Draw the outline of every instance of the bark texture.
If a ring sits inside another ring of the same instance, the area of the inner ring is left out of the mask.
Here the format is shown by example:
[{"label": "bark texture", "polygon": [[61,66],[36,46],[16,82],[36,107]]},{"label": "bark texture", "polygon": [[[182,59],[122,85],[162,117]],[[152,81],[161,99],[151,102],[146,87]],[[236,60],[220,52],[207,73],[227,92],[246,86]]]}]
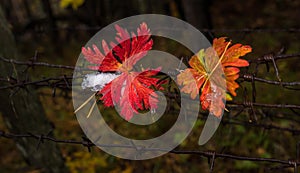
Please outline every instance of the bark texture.
[{"label": "bark texture", "polygon": [[[15,133],[47,134],[48,132],[54,128],[46,117],[35,88],[28,86],[21,88],[17,88],[0,91],[0,112],[2,115],[9,131]],[[37,148],[37,140],[25,138],[15,140],[17,147],[20,151],[28,164],[40,169],[44,172],[49,173],[58,173],[68,172],[65,166],[64,160],[59,149],[55,143],[48,142],[46,141]],[[4,16],[0,5],[0,36],[1,40],[0,45],[0,56],[7,58],[16,58],[17,51],[13,35],[10,30],[9,25]],[[21,81],[25,80],[26,76],[18,66],[14,67],[12,64],[8,64],[0,61],[0,71],[1,77],[9,78],[11,76]],[[7,83],[0,83],[0,86],[7,85]]]}]

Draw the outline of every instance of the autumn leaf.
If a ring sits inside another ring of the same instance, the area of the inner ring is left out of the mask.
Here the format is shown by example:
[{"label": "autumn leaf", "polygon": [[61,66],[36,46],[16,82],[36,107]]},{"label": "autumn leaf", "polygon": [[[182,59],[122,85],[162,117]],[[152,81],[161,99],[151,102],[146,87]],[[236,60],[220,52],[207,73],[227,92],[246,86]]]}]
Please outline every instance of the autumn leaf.
[{"label": "autumn leaf", "polygon": [[89,48],[82,47],[82,53],[87,61],[95,66],[87,66],[93,70],[98,70],[104,72],[114,72],[118,71],[123,72],[132,70],[135,63],[147,54],[147,51],[152,49],[153,41],[150,37],[151,35],[150,31],[148,28],[146,23],[142,23],[137,30],[137,36],[132,31],[131,36],[126,29],[124,29],[117,25],[114,26],[117,31],[116,38],[115,38],[118,43],[118,45],[111,41],[110,45],[112,49],[109,48],[109,46],[105,40],[102,40],[102,47],[104,51],[104,54],[102,54],[96,45],[92,45],[93,49]]},{"label": "autumn leaf", "polygon": [[96,45],[92,45],[93,49],[92,50],[89,46],[88,48],[82,47],[82,54],[83,54],[85,59],[93,65],[91,66],[90,64],[88,67],[89,69],[94,70],[98,70],[100,65],[101,65],[101,63],[105,57],[100,51]]},{"label": "autumn leaf", "polygon": [[88,68],[102,72],[112,72],[120,74],[119,76],[108,83],[97,93],[100,97],[106,107],[110,107],[117,103],[121,108],[121,114],[126,120],[130,120],[133,116],[134,113],[138,113],[138,110],[145,110],[157,107],[157,96],[153,89],[161,89],[163,88],[156,83],[160,80],[154,77],[160,70],[159,68],[152,70],[148,69],[141,72],[134,71],[133,68],[137,61],[144,57],[152,47],[154,41],[150,38],[151,34],[150,31],[145,23],[141,23],[135,35],[134,31],[130,33],[126,30],[117,25],[115,27],[117,33],[115,38],[118,43],[110,42],[109,46],[105,40],[102,41],[103,54],[94,44],[91,48],[82,48],[82,53],[87,61],[91,64]]},{"label": "autumn leaf", "polygon": [[239,76],[239,67],[245,67],[249,65],[248,61],[247,61],[243,59],[239,59],[239,57],[243,56],[252,51],[252,49],[249,45],[236,44],[230,47],[225,51],[225,50],[225,46],[228,44],[231,44],[231,42],[226,42],[226,38],[224,37],[220,37],[222,38],[216,39],[213,42],[213,47],[216,51],[219,57],[220,57],[223,52],[226,51],[225,52],[224,57],[222,59],[221,63],[224,69],[224,72],[226,76],[227,89],[232,96],[236,96],[236,92],[235,91],[239,86],[235,81]]},{"label": "autumn leaf", "polygon": [[[189,60],[189,64],[191,68],[188,68],[182,72],[177,76],[177,80],[180,85],[184,85],[181,91],[190,95],[192,99],[195,99],[200,90],[201,94],[200,99],[201,106],[203,110],[208,110],[214,114],[215,116],[220,117],[222,113],[222,111],[225,107],[223,98],[225,98],[227,100],[232,100],[232,96],[236,96],[237,95],[235,91],[239,86],[235,81],[239,76],[239,67],[245,67],[249,65],[248,61],[239,58],[243,56],[252,51],[251,47],[247,45],[237,44],[230,46],[232,42],[227,42],[225,37],[224,37],[214,39],[213,46],[206,49],[201,50]],[[222,94],[225,89],[228,93],[223,97]],[[193,87],[193,82],[196,82],[197,88]],[[226,82],[226,87],[222,86],[222,82]],[[223,70],[225,77],[222,76],[221,70]]]},{"label": "autumn leaf", "polygon": [[138,110],[144,110],[152,108],[157,108],[158,98],[157,100],[157,95],[151,87],[158,89],[164,89],[159,85],[157,84],[159,80],[158,78],[153,78],[161,69],[156,69],[154,70],[146,70],[140,73],[138,72],[123,73],[123,74],[106,85],[98,94],[102,94],[101,99],[106,107],[110,107],[114,106],[114,103],[120,105],[121,109],[121,115],[123,115],[126,120],[130,120],[134,113],[138,113]]}]

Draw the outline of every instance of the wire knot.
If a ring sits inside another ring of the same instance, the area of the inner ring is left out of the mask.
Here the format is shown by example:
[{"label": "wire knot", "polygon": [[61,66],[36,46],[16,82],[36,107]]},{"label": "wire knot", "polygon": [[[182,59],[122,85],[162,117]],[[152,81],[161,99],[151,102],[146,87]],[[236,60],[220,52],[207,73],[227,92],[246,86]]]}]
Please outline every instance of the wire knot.
[{"label": "wire knot", "polygon": [[243,77],[245,81],[251,81],[251,83],[254,79],[254,75],[252,74],[243,74],[243,76],[241,77]]},{"label": "wire knot", "polygon": [[94,144],[87,138],[86,137],[82,137],[82,145],[85,147],[87,147],[89,152],[91,152],[91,148]]},{"label": "wire knot", "polygon": [[262,61],[267,61],[265,62],[272,61],[273,60],[275,55],[272,53],[268,54],[263,55],[263,57],[258,60]]},{"label": "wire knot", "polygon": [[243,103],[244,106],[247,107],[252,107],[253,105],[254,104],[250,101],[246,101],[246,99]]}]

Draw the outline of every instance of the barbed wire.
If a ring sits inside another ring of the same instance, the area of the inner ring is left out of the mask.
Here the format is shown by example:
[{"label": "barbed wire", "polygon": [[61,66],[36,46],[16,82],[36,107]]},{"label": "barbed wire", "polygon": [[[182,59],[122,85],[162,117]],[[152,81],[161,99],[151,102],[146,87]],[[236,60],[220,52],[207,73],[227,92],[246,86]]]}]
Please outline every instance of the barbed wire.
[{"label": "barbed wire", "polygon": [[[50,68],[54,68],[65,69],[74,70],[76,66],[60,65],[52,64],[44,62],[37,62],[36,59],[36,55],[28,61],[19,61],[12,59],[8,59],[0,56],[0,60],[4,62],[9,63],[16,65],[24,65],[28,67],[29,68],[34,68],[34,66],[41,66]],[[295,58],[295,57],[300,58],[300,53],[295,53],[291,54],[283,54],[285,55],[280,54],[276,55],[272,54],[267,54],[261,57],[260,57],[253,61],[249,60],[250,63],[259,63],[257,64],[272,62],[280,59]],[[251,74],[244,74],[240,76],[240,79],[244,79],[246,81],[256,81],[264,83],[277,85],[288,86],[295,86],[300,85],[300,81],[292,82],[286,82],[269,80],[261,78],[255,77],[255,75]],[[61,78],[65,79],[64,80],[73,78],[70,76],[68,77],[65,75],[62,77],[57,78],[58,77],[49,78],[37,81],[27,81],[27,83],[22,82],[22,83],[11,86],[0,87],[0,91],[2,89],[6,89],[20,86],[38,84],[42,82],[46,82],[52,80],[61,80]],[[76,67],[76,70],[81,71],[83,70],[92,71],[92,70],[86,68]],[[10,79],[6,80],[2,78],[0,78],[1,81],[5,81],[10,82]],[[275,62],[276,71],[278,71],[276,63]],[[66,82],[65,85],[70,85],[70,84]]]},{"label": "barbed wire", "polygon": [[[40,80],[32,81],[28,80],[19,81],[12,77],[6,79],[0,77],[0,81],[9,83],[9,85],[4,86],[0,87],[0,90],[10,89],[18,87],[24,87],[28,85],[32,85],[36,87],[48,87],[53,88],[54,95],[57,88],[71,90],[73,76],[69,75],[63,75],[61,76],[44,78]],[[76,68],[73,66],[61,65],[51,64],[44,62],[36,62],[37,58],[33,57],[28,61],[18,61],[11,59],[7,59],[0,56],[0,60],[1,60],[7,63],[11,63],[15,65],[24,65],[28,67],[34,68],[34,66],[40,66],[52,68],[66,69],[70,70],[74,70]],[[280,104],[269,104],[252,102],[248,101],[245,101],[241,103],[236,103],[232,102],[227,105],[232,107],[241,106],[245,108],[255,106],[255,107],[278,108],[300,109],[300,105]],[[296,86],[300,85],[300,82],[296,81],[290,82],[285,82],[272,80],[268,80],[263,78],[259,78],[252,74],[242,74],[239,79],[249,82],[255,82],[255,81],[259,82],[273,85],[290,86]],[[293,53],[295,54],[277,55],[271,54],[267,54],[259,58],[255,61],[249,63],[262,63],[262,62],[266,63],[274,59],[274,60],[290,58],[296,57],[300,57],[300,53]],[[81,70],[79,66],[79,70]]]},{"label": "barbed wire", "polygon": [[19,81],[16,79],[12,77],[7,78],[9,79],[1,78],[0,79],[0,80],[11,84],[9,85],[8,85],[0,87],[0,90],[10,89],[20,87],[24,87],[28,85],[33,85],[37,87],[47,87],[56,88],[67,89],[71,89],[72,82],[71,84],[70,80],[72,79],[72,76],[68,76],[64,75],[63,76],[55,77],[50,77],[39,80],[34,81],[30,81],[30,79]]},{"label": "barbed wire", "polygon": [[[255,83],[261,83],[278,86],[292,90],[300,90],[300,81],[283,81],[280,75],[276,61],[291,58],[300,57],[300,53],[293,54],[268,54],[248,62],[258,65],[272,63],[276,74],[277,80],[270,80],[258,77],[256,73],[247,73],[240,75],[239,80],[243,82],[251,83],[252,89],[252,99],[245,96],[241,102],[229,102],[225,105],[231,110],[229,117],[224,117],[221,122],[224,125],[234,125],[257,128],[261,128],[267,130],[274,130],[290,132],[294,135],[300,135],[300,129],[293,127],[282,127],[270,122],[267,123],[251,121],[256,118],[252,118],[248,121],[238,119],[241,112],[248,110],[255,115],[257,108],[278,109],[284,109],[291,110],[294,114],[290,116],[294,119],[285,116],[281,117],[276,115],[261,115],[265,118],[272,118],[285,119],[300,124],[297,119],[300,115],[296,110],[300,109],[300,105],[284,104],[260,103],[256,102],[256,92]],[[233,154],[229,154],[219,153],[215,151],[183,150],[174,149],[168,152],[175,154],[183,154],[196,155],[202,157],[206,157],[209,161],[211,173],[214,168],[216,159],[221,158],[225,159],[240,160],[256,162],[263,162],[279,164],[269,168],[271,170],[277,170],[287,168],[293,168],[295,173],[297,173],[300,162],[300,142],[296,147],[297,154],[295,160],[287,160],[272,158],[265,158],[250,156],[244,156]],[[52,89],[52,96],[55,96],[56,89],[60,89],[64,91],[71,91],[72,86],[81,84],[72,84],[72,73],[67,73],[59,76],[43,77],[42,79],[34,80],[28,78],[24,79],[19,79],[12,76],[0,76],[0,82],[6,84],[0,87],[0,92],[23,88],[29,86],[33,86],[37,88],[48,88]],[[51,130],[48,134],[16,133],[10,133],[0,130],[0,137],[12,140],[26,138],[38,141],[36,145],[37,149],[46,141],[62,144],[79,145],[86,147],[90,153],[92,148],[96,145],[83,136],[81,140],[67,139],[60,139],[50,136]],[[18,34],[24,34],[24,32],[43,33],[54,31],[72,31],[77,32],[86,31],[95,32],[104,28],[101,26],[64,26],[50,27],[42,18],[36,21],[32,21],[21,30]],[[198,29],[204,33],[235,33],[239,34],[258,33],[282,33],[299,34],[300,28],[236,28],[238,29],[229,28],[205,29]],[[76,70],[74,66],[54,64],[37,61],[36,55],[28,61],[19,61],[12,59],[7,59],[0,56],[0,61],[15,65],[25,66],[26,70],[30,68],[39,67],[53,68],[57,69]],[[132,144],[124,145],[100,144],[101,147],[113,147],[134,149],[142,153],[146,152],[161,151],[167,151],[162,148],[145,148]],[[199,118],[206,120],[205,116]],[[171,30],[169,28],[160,28],[165,29]],[[176,27],[171,29],[177,30]],[[85,25],[81,23],[80,25]],[[183,30],[179,28],[178,30]]]},{"label": "barbed wire", "polygon": [[[170,151],[166,149],[162,148],[158,148],[150,147],[147,148],[143,146],[138,146],[132,142],[128,145],[112,144],[96,144],[100,147],[111,148],[122,148],[133,149],[140,153],[159,151],[169,151],[169,153],[178,154],[187,154],[196,155],[208,158],[210,162],[210,171],[212,172],[214,167],[214,163],[217,158],[231,159],[236,160],[240,160],[258,162],[264,162],[275,163],[294,168],[294,172],[297,173],[297,169],[300,163],[299,159],[295,160],[283,160],[272,158],[253,157],[243,156],[232,154],[217,153],[216,151],[210,151],[188,150],[180,150],[174,149]],[[95,146],[95,144],[91,142],[88,138],[82,136],[82,140],[73,140],[59,139],[49,136],[52,132],[51,130],[47,135],[43,134],[35,134],[31,133],[23,134],[8,133],[4,131],[0,130],[0,137],[9,139],[28,138],[32,139],[37,140],[36,148],[38,149],[40,145],[44,143],[45,141],[49,141],[62,144],[66,144],[81,145],[87,148],[89,152],[91,152],[91,148]]]},{"label": "barbed wire", "polygon": [[[236,125],[248,127],[259,128],[266,130],[272,130],[285,131],[295,135],[300,135],[300,129],[293,127],[282,127],[270,122],[266,123],[258,122],[255,113],[256,108],[281,109],[285,109],[290,110],[298,117],[300,113],[295,110],[300,110],[300,105],[288,104],[259,103],[255,101],[256,96],[255,87],[256,82],[264,83],[270,85],[276,85],[281,86],[287,89],[300,90],[300,86],[300,81],[293,81],[289,82],[281,80],[276,61],[291,58],[300,58],[300,53],[288,54],[278,54],[267,54],[250,61],[249,62],[257,65],[272,63],[276,73],[277,80],[270,80],[258,77],[256,73],[247,73],[240,75],[239,80],[242,82],[250,82],[252,85],[252,100],[245,97],[243,102],[229,102],[225,105],[232,110],[238,110],[236,114],[222,119],[221,123],[224,125]],[[221,158],[237,160],[244,160],[256,162],[267,162],[281,165],[272,167],[269,170],[277,169],[294,168],[294,172],[298,172],[298,167],[300,163],[299,154],[295,160],[285,160],[270,158],[252,157],[229,154],[218,153],[214,151],[182,150],[172,150],[168,153],[179,154],[190,154],[208,158],[210,161],[210,170],[213,171],[216,158]],[[11,76],[0,77],[0,81],[7,84],[0,87],[0,90],[9,90],[17,88],[24,88],[29,85],[39,88],[45,87],[52,88],[52,96],[55,96],[56,89],[60,89],[70,91],[72,87],[72,70],[70,74],[60,75],[62,76],[47,77],[37,80],[26,79],[24,80],[20,80]],[[59,139],[49,136],[50,133],[46,135],[42,134],[34,134],[30,133],[22,134],[8,133],[0,130],[0,137],[9,139],[30,138],[37,140],[37,148],[45,141],[56,142],[54,143],[81,145],[88,148],[89,151],[96,145],[84,137],[80,140]],[[29,68],[40,67],[53,68],[57,69],[76,70],[75,66],[64,65],[60,65],[37,61],[37,54],[28,61],[19,61],[2,57],[0,57],[0,61],[14,65],[25,66],[27,71]],[[135,149],[140,152],[166,151],[164,148],[146,148],[130,144],[124,145],[100,144],[99,147],[117,147]],[[248,121],[238,119],[238,115],[246,110],[250,110],[254,117],[250,117]],[[289,120],[299,124],[300,122],[296,118],[282,117],[274,115],[263,116],[271,119],[273,118]],[[297,153],[300,153],[299,148],[297,145]],[[90,70],[83,68],[78,70]],[[73,86],[81,84],[77,84],[73,83]],[[299,87],[299,88],[288,88],[290,87]],[[201,119],[206,119],[204,115]]]},{"label": "barbed wire", "polygon": [[[298,33],[300,32],[300,28],[216,28],[214,29],[202,28],[197,29],[201,32],[208,33],[216,33],[220,32],[225,33],[278,33],[282,32],[289,33]],[[44,31],[58,31],[62,30],[73,31],[96,31],[100,30],[104,28],[103,26],[71,26],[73,27],[67,26],[57,26],[56,28],[46,27],[48,28],[43,28]],[[170,28],[156,27],[158,29],[163,30],[165,29],[170,30]],[[172,30],[178,30],[180,31],[184,29],[180,28],[172,28]]]},{"label": "barbed wire", "polygon": [[41,66],[50,68],[54,68],[67,69],[73,70],[76,68],[73,66],[61,65],[51,64],[44,62],[36,62],[36,58],[35,57],[37,56],[34,56],[31,60],[27,61],[19,61],[12,59],[7,59],[3,57],[0,56],[0,60],[4,62],[13,64],[18,65],[25,65],[29,67],[29,68],[31,67],[33,68],[35,66]]}]

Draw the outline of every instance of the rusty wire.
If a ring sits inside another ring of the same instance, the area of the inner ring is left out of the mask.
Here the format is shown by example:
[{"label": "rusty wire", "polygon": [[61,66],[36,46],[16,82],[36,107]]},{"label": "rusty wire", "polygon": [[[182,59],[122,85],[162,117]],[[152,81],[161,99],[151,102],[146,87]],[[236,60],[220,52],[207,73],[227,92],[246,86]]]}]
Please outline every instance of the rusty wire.
[{"label": "rusty wire", "polygon": [[[254,128],[261,128],[267,130],[272,130],[285,131],[293,134],[294,135],[300,135],[300,129],[293,127],[281,127],[275,124],[258,122],[256,116],[249,119],[252,121],[245,120],[241,120],[237,118],[240,113],[246,110],[251,110],[252,114],[256,114],[256,107],[271,109],[286,109],[292,111],[296,116],[300,116],[299,112],[296,111],[300,109],[300,105],[286,104],[282,104],[260,103],[256,102],[255,83],[258,82],[270,85],[277,85],[289,89],[293,89],[297,90],[300,89],[300,81],[283,82],[281,79],[276,60],[280,60],[290,58],[300,57],[300,53],[296,53],[292,54],[267,54],[248,62],[258,65],[272,63],[275,70],[277,80],[272,80],[256,77],[256,73],[246,73],[241,75],[239,79],[243,82],[250,82],[252,85],[252,99],[246,98],[247,92],[243,102],[230,102],[225,105],[230,109],[235,110],[241,110],[234,115],[227,118],[223,118],[222,123],[224,125],[230,124],[231,125],[237,125]],[[214,151],[182,150],[173,150],[168,153],[177,154],[190,154],[208,158],[209,160],[211,173],[212,172],[217,158],[221,158],[237,160],[245,160],[257,162],[267,162],[281,165],[269,168],[271,170],[275,169],[294,168],[294,172],[297,172],[297,169],[300,163],[299,157],[300,143],[297,144],[297,158],[294,160],[284,160],[272,158],[266,158],[246,156],[242,156],[231,154],[218,153]],[[72,76],[70,71],[70,74],[52,77],[48,77],[38,80],[33,80],[28,79],[20,81],[21,80],[11,77],[0,77],[0,81],[7,84],[0,87],[0,90],[9,90],[17,88],[23,88],[30,85],[38,88],[43,87],[53,88],[53,92],[52,96],[55,96],[55,91],[57,88],[65,90],[71,90],[72,84]],[[51,141],[56,143],[80,145],[87,147],[90,152],[92,147],[96,146],[86,138],[82,138],[82,140],[57,139],[43,134],[30,134],[32,133],[20,134],[8,133],[0,130],[0,137],[9,139],[26,138],[31,138],[37,140],[37,148],[45,141]],[[34,57],[27,61],[19,61],[2,57],[0,57],[0,61],[15,65],[26,66],[27,68],[42,67],[62,69],[70,70],[74,70],[75,66],[61,65],[57,65],[44,62],[38,62]],[[111,147],[131,148],[139,149],[132,145],[121,145],[101,144],[100,147]],[[300,123],[297,119],[273,115],[264,117],[272,119],[274,118],[294,121]],[[164,151],[162,148],[143,148],[141,152]],[[294,32],[298,30],[293,30],[290,32]]]},{"label": "rusty wire", "polygon": [[[210,161],[211,167],[210,165],[211,172],[214,165],[215,159],[220,158],[230,159],[237,160],[244,160],[258,162],[264,162],[275,163],[283,165],[287,167],[293,167],[296,171],[298,166],[300,162],[299,160],[283,160],[271,158],[264,158],[256,157],[242,156],[231,154],[217,153],[214,151],[210,151],[188,150],[178,150],[174,149],[168,152],[170,153],[177,154],[188,154],[197,155],[203,157],[207,157]],[[87,148],[90,153],[92,148],[96,145],[85,137],[82,137],[82,140],[73,140],[59,139],[42,134],[34,134],[30,133],[24,134],[20,134],[8,133],[0,130],[0,137],[10,139],[25,138],[29,138],[33,139],[37,141],[36,148],[38,149],[40,145],[46,141],[49,141],[57,143],[64,144],[81,145]],[[134,144],[123,145],[115,144],[96,144],[100,147],[113,148],[122,148],[135,149],[139,152],[143,152],[164,151],[169,151],[162,148],[152,148],[138,147]]]}]

